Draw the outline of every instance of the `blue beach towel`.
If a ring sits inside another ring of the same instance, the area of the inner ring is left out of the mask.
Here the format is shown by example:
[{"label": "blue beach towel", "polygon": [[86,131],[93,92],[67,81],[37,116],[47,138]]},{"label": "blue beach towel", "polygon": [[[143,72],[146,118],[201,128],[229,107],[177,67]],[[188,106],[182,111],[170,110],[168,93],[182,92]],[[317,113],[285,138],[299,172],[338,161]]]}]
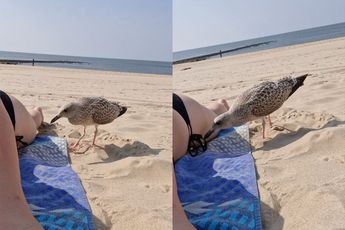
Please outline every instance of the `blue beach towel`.
[{"label": "blue beach towel", "polygon": [[78,176],[72,169],[69,163],[67,151],[67,144],[65,140],[61,138],[50,136],[38,136],[31,145],[20,150],[20,155],[19,160],[21,173],[22,187],[26,198],[32,210],[33,215],[45,229],[52,230],[62,229],[71,230],[94,230],[91,210],[89,205],[83,188]]},{"label": "blue beach towel", "polygon": [[257,187],[254,160],[251,154],[251,148],[249,142],[249,133],[247,125],[239,127],[223,130],[217,138],[210,143],[206,152],[194,157],[186,155],[179,160],[175,165],[175,170],[179,197],[183,207],[189,220],[197,229],[218,230],[261,230],[260,203]]}]

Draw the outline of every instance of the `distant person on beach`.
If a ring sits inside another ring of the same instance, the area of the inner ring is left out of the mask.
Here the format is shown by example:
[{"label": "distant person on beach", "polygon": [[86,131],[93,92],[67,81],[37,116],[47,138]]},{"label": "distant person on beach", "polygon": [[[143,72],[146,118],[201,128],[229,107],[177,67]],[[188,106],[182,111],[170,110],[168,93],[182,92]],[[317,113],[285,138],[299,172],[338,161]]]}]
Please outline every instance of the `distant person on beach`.
[{"label": "distant person on beach", "polygon": [[32,66],[34,66],[35,62],[34,58],[32,61]]},{"label": "distant person on beach", "polygon": [[[202,105],[193,99],[181,94],[173,94],[173,159],[174,163],[187,153],[193,151],[196,146],[193,146],[193,143],[189,143],[190,137],[192,136],[194,140],[202,145],[204,142],[203,137],[213,125],[214,118],[228,110],[229,106],[225,100],[219,100],[207,106]],[[195,229],[193,225],[188,220],[179,200],[177,189],[176,179],[174,173],[173,180],[173,230],[180,230]]]},{"label": "distant person on beach", "polygon": [[[36,136],[38,128],[43,122],[43,115],[41,107],[36,107],[31,110],[27,110],[23,104],[19,100],[12,96],[7,94],[0,90],[0,98],[9,116],[13,126],[17,143],[18,148],[25,146],[29,144],[33,141]],[[0,128],[1,130],[1,125]]]},{"label": "distant person on beach", "polygon": [[[8,99],[4,99],[1,96],[0,105],[0,182],[0,223],[1,229],[19,229],[34,230],[43,229],[33,216],[24,195],[21,185],[20,172],[19,167],[18,152],[14,136],[16,135],[13,123],[13,119],[9,114],[9,109],[4,104],[8,105]],[[16,112],[17,124],[16,129],[19,128],[21,132],[27,130],[22,128],[27,122],[30,127],[35,123],[31,115],[26,111],[24,106],[11,96],[14,103],[14,109]],[[29,133],[24,132],[26,142],[30,140]],[[33,114],[41,114],[40,110],[35,110],[32,115],[35,117],[41,117]]]}]

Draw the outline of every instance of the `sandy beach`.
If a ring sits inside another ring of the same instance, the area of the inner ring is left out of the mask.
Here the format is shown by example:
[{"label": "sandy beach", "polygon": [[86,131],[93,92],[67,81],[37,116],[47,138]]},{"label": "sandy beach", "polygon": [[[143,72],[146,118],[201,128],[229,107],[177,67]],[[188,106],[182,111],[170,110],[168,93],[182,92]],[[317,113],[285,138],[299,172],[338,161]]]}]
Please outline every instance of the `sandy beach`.
[{"label": "sandy beach", "polygon": [[232,56],[176,65],[174,67],[174,90],[192,97],[206,106],[211,101],[224,98],[230,105],[235,96],[256,84],[266,80],[276,80],[292,73],[296,75],[307,73],[312,74],[305,81],[304,85],[278,110],[271,115],[273,126],[268,132],[268,137],[263,141],[261,134],[261,121],[250,123],[251,142],[256,163],[261,204],[261,212],[264,229],[343,229],[345,225],[345,201],[344,196],[345,186],[345,38],[333,39]]},{"label": "sandy beach", "polygon": [[[127,113],[108,125],[99,126],[99,133],[95,142],[101,147],[95,147],[83,154],[70,153],[73,168],[80,177],[92,209],[97,229],[172,229],[171,156],[171,90],[172,80],[170,76],[166,76],[71,69],[5,65],[0,65],[0,89],[18,98],[28,109],[37,106],[42,107],[45,118],[44,122],[49,122],[57,113],[60,107],[83,96],[102,96],[111,100],[117,101],[128,107]],[[69,124],[67,119],[61,119],[55,125],[44,124],[40,129],[40,134],[50,134],[66,138],[69,144],[75,143],[82,133],[84,128]],[[91,144],[94,131],[94,127],[89,127],[83,145]]]}]

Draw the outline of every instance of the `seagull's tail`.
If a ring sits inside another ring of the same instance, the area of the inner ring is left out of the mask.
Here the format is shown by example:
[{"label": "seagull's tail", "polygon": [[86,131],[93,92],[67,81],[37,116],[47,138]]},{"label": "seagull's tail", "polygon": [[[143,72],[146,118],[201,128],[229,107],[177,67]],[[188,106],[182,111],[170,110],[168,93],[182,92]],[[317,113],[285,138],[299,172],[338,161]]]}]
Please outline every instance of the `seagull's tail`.
[{"label": "seagull's tail", "polygon": [[123,106],[121,106],[121,110],[119,116],[117,117],[119,117],[124,114],[127,110],[127,107]]},{"label": "seagull's tail", "polygon": [[304,81],[309,74],[305,74],[300,76],[299,76],[294,79],[295,80],[295,84],[293,86],[291,93],[290,92],[289,97],[300,87],[303,85]]}]

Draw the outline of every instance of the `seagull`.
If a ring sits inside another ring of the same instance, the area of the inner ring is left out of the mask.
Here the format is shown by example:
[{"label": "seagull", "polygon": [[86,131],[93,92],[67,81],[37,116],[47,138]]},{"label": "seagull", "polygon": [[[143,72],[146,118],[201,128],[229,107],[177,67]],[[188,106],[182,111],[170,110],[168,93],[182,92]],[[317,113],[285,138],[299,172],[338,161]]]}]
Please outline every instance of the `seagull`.
[{"label": "seagull", "polygon": [[59,112],[51,121],[52,124],[59,119],[64,117],[67,118],[70,123],[74,125],[80,125],[84,126],[84,133],[79,139],[71,148],[73,149],[77,147],[79,143],[86,133],[86,126],[90,126],[95,125],[95,130],[92,145],[96,145],[95,142],[98,130],[98,125],[101,125],[110,123],[122,115],[127,111],[127,107],[119,105],[119,103],[110,101],[102,97],[84,97],[76,102],[72,102],[62,107]]},{"label": "seagull", "polygon": [[262,118],[263,134],[263,140],[265,137],[265,123],[266,125],[265,117],[268,117],[269,125],[273,126],[269,115],[281,107],[286,100],[300,87],[301,87],[308,74],[305,74],[294,78],[290,76],[289,77],[285,77],[275,82],[267,81],[261,83],[247,90],[238,96],[237,97],[228,111],[220,115],[215,118],[212,127],[204,137],[208,141],[217,136],[220,130],[228,128],[242,125],[250,121]]}]

